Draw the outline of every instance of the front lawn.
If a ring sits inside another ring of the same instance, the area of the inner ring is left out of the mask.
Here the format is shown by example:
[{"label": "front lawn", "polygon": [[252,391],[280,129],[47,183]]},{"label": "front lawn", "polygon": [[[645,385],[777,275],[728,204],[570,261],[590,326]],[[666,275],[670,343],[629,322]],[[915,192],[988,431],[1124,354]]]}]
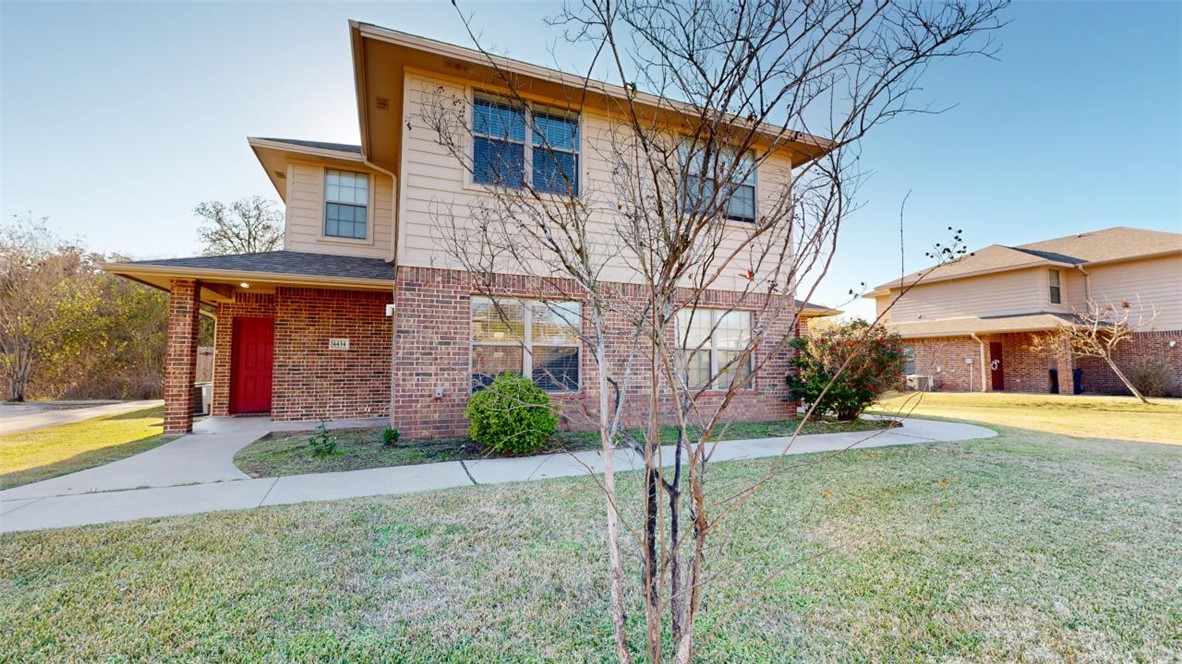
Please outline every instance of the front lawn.
[{"label": "front lawn", "polygon": [[0,435],[0,489],[6,489],[59,476],[112,462],[151,449],[176,437],[163,435],[163,407],[158,407],[21,432]]},{"label": "front lawn", "polygon": [[[334,472],[448,461],[484,459],[493,456],[478,443],[468,438],[454,438],[418,441],[401,441],[395,445],[383,445],[380,428],[329,431],[337,441],[337,453],[325,456],[313,456],[308,439],[316,432],[308,431],[267,437],[240,450],[234,458],[234,463],[244,472],[253,477],[273,477],[324,472]],[[799,423],[792,421],[773,421],[769,422],[735,422],[721,428],[715,437],[718,441],[785,436],[791,435]],[[597,432],[559,432],[551,444],[538,454],[601,449]],[[808,421],[802,430],[805,434],[873,430],[890,426],[890,422],[863,420],[848,422],[821,419]],[[677,440],[677,430],[673,427],[664,427],[661,432],[662,443],[672,444]]]},{"label": "front lawn", "polygon": [[[817,455],[794,457],[758,498],[711,540],[701,631],[712,630],[727,611],[740,608],[700,655],[703,662],[930,661],[1177,661],[1182,642],[1182,448],[1067,438],[1005,429],[995,440],[858,450],[819,464]],[[593,481],[584,477],[179,517],[0,537],[0,649],[14,661],[603,662],[612,659],[601,523],[604,505]],[[770,461],[714,465],[709,489],[719,497],[754,480]],[[638,642],[644,637],[636,585],[631,586],[630,629]],[[640,475],[618,477],[627,505],[636,505]],[[635,545],[629,545],[629,582],[635,584],[640,564]]]},{"label": "front lawn", "polygon": [[1002,393],[978,393],[910,392],[891,395],[876,406],[874,412],[895,416],[911,414],[916,416],[955,419],[1022,428],[1074,436],[1175,444],[1182,444],[1182,399],[1155,398],[1147,405],[1131,397]]}]

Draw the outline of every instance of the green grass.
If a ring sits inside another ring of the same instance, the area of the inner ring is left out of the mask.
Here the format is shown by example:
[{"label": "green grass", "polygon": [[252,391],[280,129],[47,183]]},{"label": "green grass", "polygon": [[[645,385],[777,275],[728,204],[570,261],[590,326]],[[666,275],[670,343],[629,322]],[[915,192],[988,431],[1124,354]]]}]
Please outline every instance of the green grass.
[{"label": "green grass", "polygon": [[909,410],[916,416],[955,419],[1022,428],[1074,436],[1175,444],[1182,444],[1182,399],[1151,399],[1152,404],[1144,404],[1132,397],[1078,396],[1005,393],[912,393],[892,395],[880,402],[874,411],[892,415],[907,414]]},{"label": "green grass", "polygon": [[63,475],[112,462],[151,449],[176,437],[163,435],[163,407],[158,407],[22,432],[0,435],[0,488],[6,489]]},{"label": "green grass", "polygon": [[[380,428],[331,431],[337,441],[337,453],[325,456],[312,455],[309,439],[315,432],[310,431],[267,437],[240,450],[234,458],[234,463],[244,472],[253,477],[273,477],[324,472],[334,472],[403,465],[487,458],[493,456],[478,443],[468,438],[456,438],[416,441],[404,441],[392,446],[382,445]],[[791,435],[798,423],[791,421],[731,423],[722,428],[714,438],[718,440],[731,440]],[[597,432],[559,432],[552,443],[537,453],[571,452],[601,448]],[[818,420],[805,423],[804,433],[823,433],[872,430],[885,427],[886,423],[875,421],[840,422],[833,420]],[[664,427],[661,432],[662,443],[674,443],[678,432],[674,427]]]},{"label": "green grass", "polygon": [[[787,470],[711,540],[700,632],[721,628],[700,655],[703,662],[1050,661],[1177,661],[1182,649],[1182,448],[1078,439],[1002,428],[999,438],[971,442],[859,450],[819,464],[816,456],[791,458]],[[423,494],[307,504],[3,536],[0,545],[0,650],[14,661],[603,662],[612,660],[602,531],[603,500],[588,477],[468,488]],[[760,476],[768,460],[713,465],[709,479],[711,495],[722,496]],[[637,643],[643,639],[636,546],[628,544],[630,629]],[[638,474],[619,476],[628,523],[637,526]],[[739,607],[734,619],[720,626],[723,615]]]}]

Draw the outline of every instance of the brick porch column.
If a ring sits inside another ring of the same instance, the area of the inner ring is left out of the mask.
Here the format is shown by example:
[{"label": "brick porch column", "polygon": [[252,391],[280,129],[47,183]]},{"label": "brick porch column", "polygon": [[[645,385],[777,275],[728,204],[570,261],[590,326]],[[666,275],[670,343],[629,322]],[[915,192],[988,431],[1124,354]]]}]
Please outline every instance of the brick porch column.
[{"label": "brick porch column", "polygon": [[1059,392],[1062,395],[1072,395],[1074,392],[1074,387],[1073,374],[1075,366],[1075,357],[1071,350],[1071,346],[1069,342],[1063,340],[1057,349],[1058,382]]},{"label": "brick porch column", "polygon": [[165,404],[164,433],[188,433],[192,431],[194,404],[193,387],[196,371],[199,306],[199,286],[197,280],[185,279],[175,279],[170,281],[169,313],[164,381],[164,396]]}]

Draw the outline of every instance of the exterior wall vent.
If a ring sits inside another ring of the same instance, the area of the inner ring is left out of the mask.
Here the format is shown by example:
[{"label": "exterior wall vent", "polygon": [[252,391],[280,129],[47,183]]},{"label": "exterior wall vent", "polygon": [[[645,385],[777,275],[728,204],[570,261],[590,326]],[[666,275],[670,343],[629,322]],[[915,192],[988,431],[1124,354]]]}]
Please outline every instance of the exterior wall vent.
[{"label": "exterior wall vent", "polygon": [[376,100],[376,106],[378,110],[389,110],[389,99],[384,97],[377,97]]},{"label": "exterior wall vent", "polygon": [[274,175],[279,179],[284,179],[286,178],[286,174],[284,172],[276,170],[277,171],[273,171]]}]

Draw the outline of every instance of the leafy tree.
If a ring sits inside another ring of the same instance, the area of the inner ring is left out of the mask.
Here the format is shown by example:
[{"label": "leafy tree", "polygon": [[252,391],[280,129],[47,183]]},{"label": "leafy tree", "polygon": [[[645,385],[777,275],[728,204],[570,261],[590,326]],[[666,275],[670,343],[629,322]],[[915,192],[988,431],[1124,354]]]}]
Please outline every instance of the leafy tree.
[{"label": "leafy tree", "polygon": [[787,377],[791,398],[815,405],[818,412],[835,414],[841,420],[854,420],[882,394],[896,385],[901,377],[905,359],[900,336],[862,320],[830,325],[814,337],[800,337],[790,342],[798,354],[791,364],[797,372]]},{"label": "leafy tree", "polygon": [[209,201],[198,203],[193,212],[203,219],[198,231],[203,247],[202,254],[207,255],[218,255],[252,253],[276,250],[281,247],[283,238],[283,214],[275,202],[259,196],[242,198],[227,205],[220,201]]}]

